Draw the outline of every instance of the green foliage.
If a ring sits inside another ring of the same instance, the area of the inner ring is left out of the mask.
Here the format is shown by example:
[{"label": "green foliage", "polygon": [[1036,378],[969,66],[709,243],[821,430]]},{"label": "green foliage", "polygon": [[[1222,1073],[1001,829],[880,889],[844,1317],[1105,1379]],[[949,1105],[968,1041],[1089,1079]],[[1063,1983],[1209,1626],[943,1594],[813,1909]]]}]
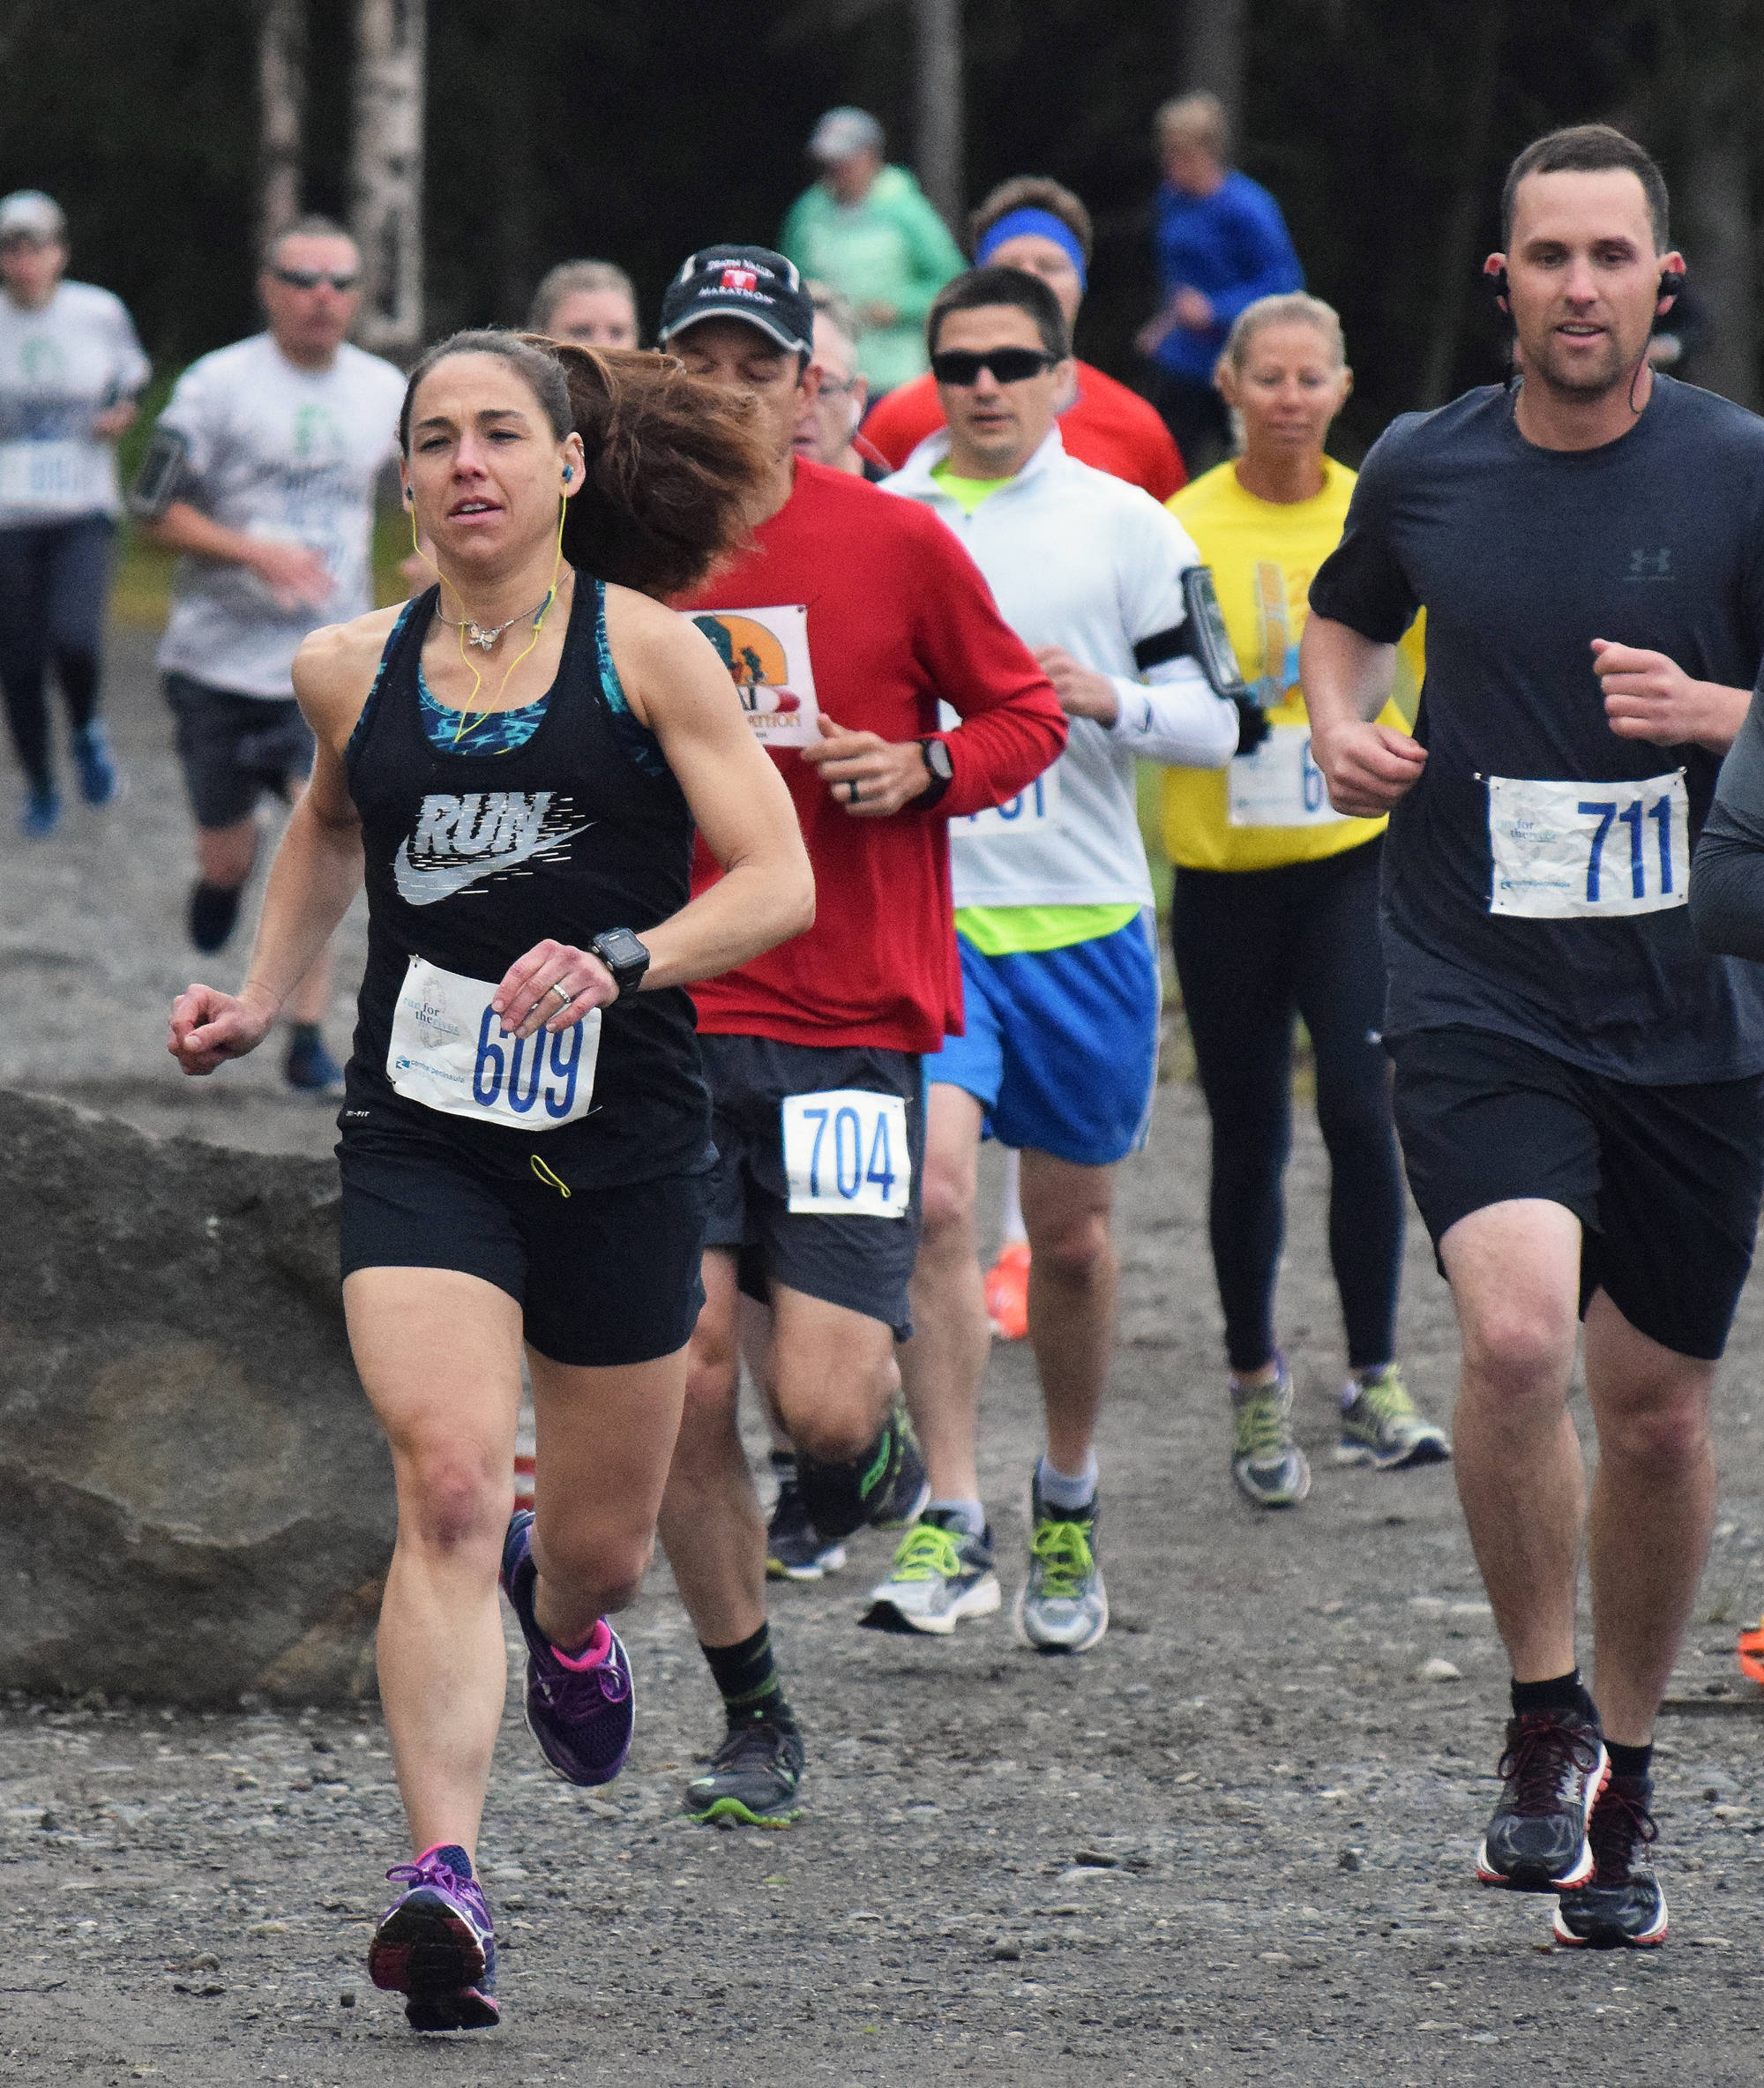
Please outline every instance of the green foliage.
[{"label": "green foliage", "polygon": [[[537,276],[565,255],[605,255],[632,270],[652,322],[666,279],[691,247],[717,238],[769,239],[808,175],[800,147],[819,110],[839,100],[874,108],[900,156],[910,158],[912,64],[907,0],[698,0],[690,7],[635,8],[620,0],[450,0],[430,7],[428,212],[430,329],[521,318]],[[1753,67],[1758,10],[1746,0],[1253,0],[1243,164],[1282,201],[1313,288],[1342,310],[1359,385],[1342,426],[1342,453],[1354,457],[1393,414],[1416,405],[1439,325],[1454,386],[1487,379],[1499,370],[1499,321],[1477,289],[1454,318],[1441,300],[1495,243],[1499,181],[1510,153],[1551,124],[1607,114],[1636,128],[1675,171],[1693,136],[1692,74]],[[84,10],[0,0],[0,187],[41,185],[58,196],[73,221],[76,272],[121,292],[161,367],[174,366],[254,325],[250,239],[256,176],[256,10],[237,0],[98,0]],[[1012,172],[1046,171],[1071,183],[1092,205],[1100,236],[1080,348],[1131,380],[1132,331],[1155,303],[1148,251],[1152,110],[1174,86],[1181,6],[1162,0],[968,0],[968,183],[973,197]],[[311,0],[308,202],[335,213],[346,205],[350,0]],[[1497,73],[1487,122],[1473,134],[1465,79],[1491,9],[1498,12]],[[1456,252],[1441,245],[1467,183],[1472,237]]]}]

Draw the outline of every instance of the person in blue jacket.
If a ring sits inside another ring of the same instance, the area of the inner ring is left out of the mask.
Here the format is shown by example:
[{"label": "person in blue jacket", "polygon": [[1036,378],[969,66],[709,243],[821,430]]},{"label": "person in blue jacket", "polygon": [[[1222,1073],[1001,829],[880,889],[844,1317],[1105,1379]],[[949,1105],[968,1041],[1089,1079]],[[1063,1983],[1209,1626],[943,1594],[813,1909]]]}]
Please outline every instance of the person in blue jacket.
[{"label": "person in blue jacket", "polygon": [[1156,137],[1163,176],[1155,204],[1155,249],[1163,304],[1137,336],[1136,346],[1154,364],[1153,401],[1162,415],[1193,476],[1222,459],[1231,445],[1226,408],[1213,384],[1214,370],[1232,324],[1242,311],[1259,297],[1303,289],[1305,280],[1279,206],[1269,191],[1229,163],[1230,130],[1222,103],[1211,93],[1194,92],[1168,101],[1157,111]]}]

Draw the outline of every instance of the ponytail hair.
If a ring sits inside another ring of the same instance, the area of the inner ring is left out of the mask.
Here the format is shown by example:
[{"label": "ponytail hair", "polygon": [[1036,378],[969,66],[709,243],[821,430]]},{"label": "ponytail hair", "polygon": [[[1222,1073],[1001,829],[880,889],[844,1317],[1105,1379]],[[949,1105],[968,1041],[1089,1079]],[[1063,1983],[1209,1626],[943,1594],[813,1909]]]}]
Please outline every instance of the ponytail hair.
[{"label": "ponytail hair", "polygon": [[564,507],[563,554],[578,570],[660,599],[689,591],[748,538],[752,502],[773,461],[752,426],[752,402],[688,374],[678,360],[658,352],[598,349],[494,328],[455,333],[428,351],[411,371],[400,422],[400,447],[408,455],[412,408],[418,385],[441,362],[455,355],[492,354],[512,365],[532,391],[557,440],[577,431],[585,449],[585,483]]}]

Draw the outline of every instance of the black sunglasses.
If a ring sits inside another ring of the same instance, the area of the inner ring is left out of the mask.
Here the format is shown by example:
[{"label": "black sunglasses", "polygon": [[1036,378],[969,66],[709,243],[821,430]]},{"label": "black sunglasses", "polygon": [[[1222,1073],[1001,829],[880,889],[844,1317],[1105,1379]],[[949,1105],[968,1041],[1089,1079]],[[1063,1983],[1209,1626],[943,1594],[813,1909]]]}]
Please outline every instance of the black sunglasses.
[{"label": "black sunglasses", "polygon": [[299,290],[311,290],[325,283],[338,293],[346,293],[355,287],[359,280],[358,273],[339,273],[276,266],[268,271],[275,281]]},{"label": "black sunglasses", "polygon": [[1017,347],[1003,347],[983,351],[946,350],[931,355],[931,368],[937,383],[964,388],[974,386],[983,370],[986,369],[1001,385],[1027,380],[1052,367],[1058,359],[1043,351]]}]

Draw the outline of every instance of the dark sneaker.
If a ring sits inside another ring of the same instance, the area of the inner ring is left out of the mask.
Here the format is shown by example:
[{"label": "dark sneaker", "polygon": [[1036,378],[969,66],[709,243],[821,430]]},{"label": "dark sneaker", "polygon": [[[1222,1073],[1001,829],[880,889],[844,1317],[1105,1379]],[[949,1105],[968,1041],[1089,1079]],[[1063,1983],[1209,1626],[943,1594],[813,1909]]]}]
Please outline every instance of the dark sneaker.
[{"label": "dark sneaker", "polygon": [[187,919],[190,939],[198,952],[215,954],[228,944],[236,924],[242,902],[243,887],[221,887],[199,879],[191,888],[188,902]]},{"label": "dark sneaker", "polygon": [[1582,1885],[1593,1875],[1594,1860],[1587,1824],[1611,1771],[1597,1722],[1576,1712],[1548,1711],[1516,1715],[1506,1725],[1506,1747],[1498,1767],[1505,1785],[1476,1860],[1477,1875],[1483,1883],[1527,1891],[1562,1891]]},{"label": "dark sneaker", "polygon": [[496,1951],[490,1912],[464,1849],[443,1844],[387,1872],[387,1879],[407,1887],[380,1920],[369,1947],[368,1968],[375,1987],[406,1995],[407,2021],[417,2031],[449,2031],[495,2026],[500,2019],[496,1994]]},{"label": "dark sneaker", "polygon": [[862,1527],[895,1528],[914,1521],[931,1498],[927,1469],[904,1406],[896,1403],[872,1452],[849,1463],[825,1462],[798,1451],[796,1475],[807,1515],[824,1541],[840,1541]]},{"label": "dark sneaker", "polygon": [[110,804],[118,795],[120,778],[104,727],[95,721],[71,735],[71,751],[78,773],[81,796],[86,804],[100,807]]},{"label": "dark sneaker", "polygon": [[1364,1465],[1385,1471],[1450,1460],[1451,1446],[1444,1430],[1421,1414],[1408,1394],[1398,1366],[1392,1365],[1360,1383],[1357,1396],[1342,1412],[1341,1438],[1334,1456],[1337,1465]]},{"label": "dark sneaker", "polygon": [[1078,1654],[1091,1649],[1105,1635],[1110,1619],[1106,1590],[1094,1552],[1097,1517],[1095,1499],[1080,1513],[1049,1507],[1041,1498],[1037,1475],[1031,1486],[1032,1533],[1030,1565],[1027,1582],[1016,1598],[1013,1621],[1021,1643],[1043,1654]]},{"label": "dark sneaker", "polygon": [[321,1039],[295,1037],[288,1043],[284,1063],[284,1076],[288,1085],[297,1093],[325,1098],[341,1098],[346,1091],[345,1074]]},{"label": "dark sneaker", "polygon": [[603,1619],[584,1655],[567,1657],[552,1646],[536,1623],[533,1605],[537,1575],[529,1546],[533,1512],[521,1510],[512,1517],[504,1547],[501,1584],[519,1622],[528,1650],[525,1698],[527,1723],[546,1761],[565,1780],[586,1788],[606,1784],[617,1776],[628,1755],[634,1726],[634,1694],[628,1658],[620,1639]]},{"label": "dark sneaker", "polygon": [[1231,1472],[1237,1487],[1255,1504],[1270,1509],[1302,1503],[1311,1487],[1309,1462],[1293,1438],[1290,1418],[1294,1393],[1293,1383],[1283,1356],[1276,1358],[1277,1374],[1274,1381],[1232,1390],[1233,1434]]},{"label": "dark sneaker", "polygon": [[738,1823],[776,1829],[786,1828],[800,1816],[802,1808],[796,1801],[804,1761],[802,1736],[796,1726],[761,1718],[733,1723],[706,1771],[688,1783],[685,1793],[686,1810],[703,1823]]},{"label": "dark sneaker", "polygon": [[50,837],[59,827],[62,806],[59,794],[52,783],[43,782],[28,785],[25,809],[20,819],[21,832],[26,838],[40,839]]},{"label": "dark sneaker", "polygon": [[877,1529],[900,1528],[916,1522],[931,1499],[928,1470],[905,1405],[898,1403],[892,1411],[889,1435],[892,1456],[886,1476],[863,1486],[867,1524]]},{"label": "dark sneaker", "polygon": [[774,1466],[778,1474],[779,1492],[767,1524],[766,1571],[768,1578],[811,1582],[842,1569],[848,1561],[843,1545],[824,1543],[817,1532],[796,1479],[794,1458],[781,1462],[774,1453]]},{"label": "dark sneaker", "polygon": [[1566,1947],[1656,1948],[1667,1939],[1668,1917],[1664,1893],[1651,1871],[1636,1864],[1643,1850],[1657,1838],[1658,1829],[1649,1812],[1653,1787],[1651,1778],[1611,1776],[1596,1804],[1587,1830],[1595,1863],[1591,1882],[1560,1894],[1552,1922],[1556,1939]]},{"label": "dark sneaker", "polygon": [[952,1511],[933,1508],[906,1531],[898,1547],[890,1576],[871,1591],[870,1610],[859,1621],[863,1628],[897,1632],[914,1631],[947,1636],[961,1619],[995,1613],[1002,1606],[1002,1591],[994,1568],[990,1528],[976,1538],[950,1517]]}]

